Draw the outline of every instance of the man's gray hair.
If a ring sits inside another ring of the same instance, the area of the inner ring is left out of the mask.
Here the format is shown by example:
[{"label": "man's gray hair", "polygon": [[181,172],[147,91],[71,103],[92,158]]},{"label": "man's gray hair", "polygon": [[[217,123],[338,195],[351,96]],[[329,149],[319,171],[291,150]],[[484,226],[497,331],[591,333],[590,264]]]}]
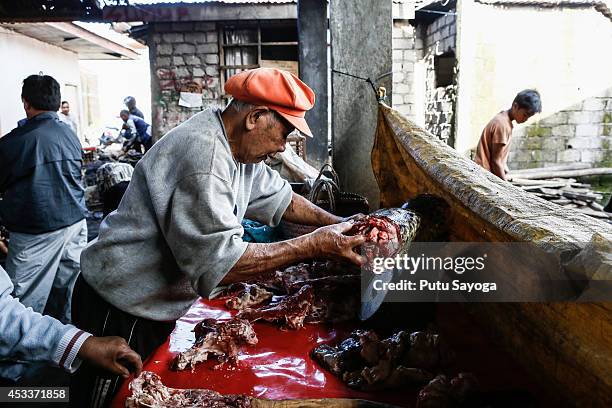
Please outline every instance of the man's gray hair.
[{"label": "man's gray hair", "polygon": [[256,107],[256,105],[238,100],[236,99],[232,99],[229,103],[227,107],[227,108],[231,108],[236,112],[238,113],[250,110]]},{"label": "man's gray hair", "polygon": [[[235,99],[232,99],[227,106],[226,110],[231,108],[237,113],[244,112],[255,108],[259,105],[256,105],[246,102]],[[272,115],[268,115],[268,126],[272,126],[281,121],[280,116],[277,112],[271,109]]]}]

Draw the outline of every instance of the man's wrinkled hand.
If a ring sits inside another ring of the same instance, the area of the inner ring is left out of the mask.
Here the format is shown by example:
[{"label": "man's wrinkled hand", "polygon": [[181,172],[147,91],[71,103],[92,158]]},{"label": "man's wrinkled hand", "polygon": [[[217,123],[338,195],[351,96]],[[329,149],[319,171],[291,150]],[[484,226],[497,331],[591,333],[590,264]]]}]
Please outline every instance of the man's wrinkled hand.
[{"label": "man's wrinkled hand", "polygon": [[365,261],[363,257],[352,250],[357,247],[365,242],[365,237],[360,235],[356,236],[343,235],[352,228],[353,222],[342,222],[317,229],[312,235],[313,245],[317,254],[323,257],[329,257],[345,259],[358,265],[362,265]]},{"label": "man's wrinkled hand", "polygon": [[127,378],[133,371],[136,377],[142,372],[142,361],[140,356],[133,350],[129,346],[123,338],[114,336],[102,337],[92,337],[87,338],[82,345],[78,353],[78,357],[91,364],[120,376]]}]

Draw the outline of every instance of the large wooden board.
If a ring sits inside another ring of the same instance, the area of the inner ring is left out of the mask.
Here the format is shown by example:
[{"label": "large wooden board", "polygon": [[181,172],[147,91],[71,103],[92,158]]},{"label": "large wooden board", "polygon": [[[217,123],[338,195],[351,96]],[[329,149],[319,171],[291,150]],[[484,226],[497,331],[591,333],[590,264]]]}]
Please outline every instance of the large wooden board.
[{"label": "large wooden board", "polygon": [[[420,194],[427,193],[443,197],[451,207],[451,239],[456,241],[529,242],[550,253],[575,253],[579,264],[579,254],[595,241],[604,244],[598,262],[611,265],[609,250],[612,239],[612,226],[577,212],[546,201],[497,178],[457,152],[389,107],[381,105],[372,157],[372,165],[381,193],[381,206],[396,206]],[[535,373],[554,392],[565,396],[573,406],[612,406],[612,303],[488,303],[466,305],[476,317],[488,326],[492,334],[527,368]],[[589,264],[583,270],[600,270],[597,265]],[[610,280],[606,274],[599,279]]]}]

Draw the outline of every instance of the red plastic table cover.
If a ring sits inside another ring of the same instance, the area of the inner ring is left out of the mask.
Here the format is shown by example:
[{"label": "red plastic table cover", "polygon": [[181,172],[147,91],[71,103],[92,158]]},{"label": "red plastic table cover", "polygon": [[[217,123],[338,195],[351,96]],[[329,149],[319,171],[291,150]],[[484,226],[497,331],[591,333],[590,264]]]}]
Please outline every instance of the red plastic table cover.
[{"label": "red plastic table cover", "polygon": [[[192,330],[195,324],[206,318],[227,319],[236,312],[225,309],[223,300],[200,300],[193,305],[186,315],[177,321],[176,327],[166,342],[161,346],[145,361],[143,369],[157,373],[166,386],[174,388],[205,388],[214,390],[223,394],[244,394],[260,398],[273,399],[340,398],[359,398],[390,403],[399,406],[413,406],[419,387],[403,391],[367,393],[360,392],[350,389],[336,377],[322,368],[310,358],[309,353],[317,344],[339,341],[346,337],[352,328],[307,324],[300,330],[282,331],[275,325],[267,323],[253,323],[259,341],[257,345],[242,347],[238,367],[212,368],[218,363],[214,360],[200,363],[193,372],[189,370],[177,372],[170,370],[170,363],[176,354],[189,348],[195,340]],[[124,382],[111,407],[124,407],[125,400],[130,394],[127,386],[131,378]]]}]

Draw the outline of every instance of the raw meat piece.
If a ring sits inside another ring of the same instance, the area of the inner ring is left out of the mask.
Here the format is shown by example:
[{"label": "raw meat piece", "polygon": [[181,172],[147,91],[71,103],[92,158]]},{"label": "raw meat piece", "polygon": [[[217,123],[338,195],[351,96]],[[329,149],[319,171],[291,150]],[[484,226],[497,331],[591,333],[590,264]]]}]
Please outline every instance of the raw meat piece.
[{"label": "raw meat piece", "polygon": [[222,364],[227,362],[231,365],[236,365],[239,346],[244,345],[252,345],[257,344],[258,340],[252,326],[249,321],[235,317],[227,321],[218,322],[214,319],[206,319],[196,325],[194,329],[196,340],[194,345],[189,349],[177,355],[173,362],[172,369],[177,370],[184,370],[188,368],[194,370],[197,363],[208,360],[209,356],[217,358]]},{"label": "raw meat piece", "polygon": [[451,392],[450,385],[445,375],[439,375],[432,380],[422,389],[418,393],[416,404],[416,408],[449,408],[455,406]]},{"label": "raw meat piece", "polygon": [[248,282],[256,284],[260,287],[279,295],[289,294],[288,288],[292,286],[294,283],[331,276],[360,274],[359,268],[347,263],[332,261],[320,262],[315,260],[311,263],[302,263],[288,267],[283,270],[276,271],[272,273],[265,273],[260,275],[255,279]]},{"label": "raw meat piece", "polygon": [[376,366],[364,368],[361,373],[361,377],[364,381],[361,383],[359,388],[366,391],[372,391],[386,389],[400,388],[410,384],[418,384],[425,383],[432,379],[433,375],[427,371],[416,368],[409,368],[402,366],[394,366],[393,362],[389,360],[380,360]]},{"label": "raw meat piece", "polygon": [[353,320],[357,318],[360,305],[360,287],[361,275],[343,275],[341,276],[328,276],[296,282],[287,287],[287,291],[292,294],[297,292],[301,288],[307,285],[312,287],[314,291],[314,300],[311,308],[305,320],[308,323],[334,323]]},{"label": "raw meat piece", "polygon": [[409,333],[400,331],[387,338],[381,340],[376,333],[370,330],[355,330],[350,336],[336,347],[321,345],[315,348],[312,353],[313,359],[337,376],[341,377],[348,386],[366,391],[395,388],[412,384],[425,383],[433,378],[432,370],[439,368],[448,362],[450,354],[440,340],[438,335],[422,332]]},{"label": "raw meat piece", "polygon": [[351,230],[349,230],[348,235],[365,235],[367,243],[368,242],[376,243],[386,241],[398,242],[400,237],[399,227],[392,222],[388,218],[381,216],[373,216],[369,215],[362,218],[355,222]]},{"label": "raw meat piece", "polygon": [[445,342],[442,341],[439,335],[425,332],[415,332],[410,335],[410,348],[404,356],[403,365],[409,367],[415,367],[429,370],[447,366],[454,358],[453,354],[449,349]]},{"label": "raw meat piece", "polygon": [[277,322],[281,323],[281,328],[296,329],[303,327],[304,321],[312,307],[314,296],[314,291],[309,285],[305,285],[295,294],[285,296],[277,303],[257,309],[246,309],[240,312],[236,317],[241,319],[245,319],[252,322],[261,319],[270,322]]},{"label": "raw meat piece", "polygon": [[451,392],[457,400],[461,401],[465,401],[468,397],[479,389],[479,384],[478,380],[474,374],[470,373],[460,373],[451,380]]},{"label": "raw meat piece", "polygon": [[240,282],[242,283],[236,283],[230,286],[226,291],[226,295],[230,297],[226,300],[226,308],[237,310],[242,310],[262,303],[272,298],[273,294],[265,289],[255,284],[250,284]]},{"label": "raw meat piece", "polygon": [[[292,309],[292,301],[289,295],[296,295],[303,286],[312,286],[314,297],[304,321],[308,323],[317,323],[321,322],[332,323],[347,321],[356,319],[360,303],[360,278],[359,269],[350,265],[337,262],[329,261],[323,262],[303,263],[289,267],[284,270],[258,277],[257,281],[235,284],[226,290],[226,295],[231,294],[230,299],[226,302],[226,306],[231,309],[243,310],[250,309],[250,311],[239,315],[250,320],[256,320],[256,315],[261,314],[256,310],[263,309],[266,315],[274,314],[278,307],[288,308],[284,305],[287,301]],[[257,307],[271,297],[273,293],[283,296],[273,304],[263,307]],[[296,324],[285,325],[290,328],[299,328],[304,324],[297,319]],[[257,317],[266,320],[270,320],[263,317]]]},{"label": "raw meat piece", "polygon": [[[470,373],[460,373],[449,382],[445,375],[439,375],[423,388],[419,392],[416,403],[416,408],[453,408],[462,407],[464,402],[468,399],[471,394],[478,390],[478,381],[474,375]],[[472,405],[466,403],[466,407]]]},{"label": "raw meat piece", "polygon": [[129,385],[132,395],[126,399],[125,406],[127,408],[221,408],[251,408],[251,398],[244,395],[223,395],[211,390],[205,389],[175,389],[164,386],[160,378],[157,374],[147,371],[143,371],[139,377],[133,380]]},{"label": "raw meat piece", "polygon": [[366,237],[366,241],[360,249],[361,255],[365,257],[367,261],[365,266],[366,270],[371,269],[371,264],[375,258],[386,257],[392,257],[397,255],[401,255],[407,252],[411,243],[416,235],[420,225],[421,219],[417,214],[411,211],[397,208],[384,208],[376,211],[354,222],[354,226],[349,230],[348,235],[355,235],[359,234]]}]

